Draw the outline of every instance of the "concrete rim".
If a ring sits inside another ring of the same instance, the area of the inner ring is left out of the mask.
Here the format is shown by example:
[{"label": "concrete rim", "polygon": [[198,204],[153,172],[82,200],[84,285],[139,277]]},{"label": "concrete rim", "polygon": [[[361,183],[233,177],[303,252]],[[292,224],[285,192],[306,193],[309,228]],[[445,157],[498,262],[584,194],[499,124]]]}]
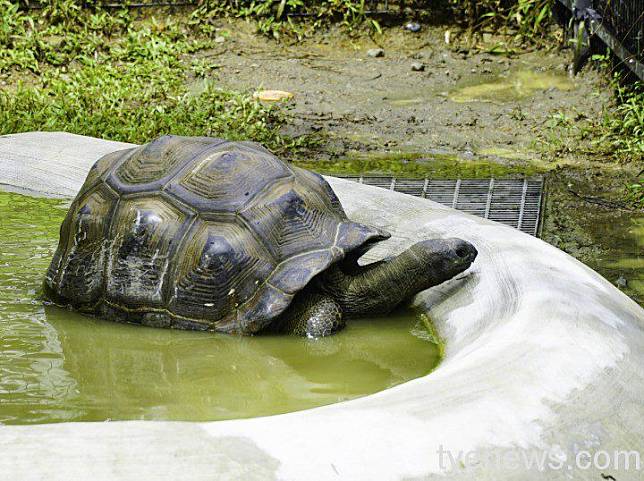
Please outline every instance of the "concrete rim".
[{"label": "concrete rim", "polygon": [[[351,219],[385,228],[394,235],[370,254],[371,258],[398,253],[417,239],[435,237],[461,237],[475,244],[480,255],[468,275],[421,293],[414,303],[431,316],[447,345],[444,362],[431,374],[363,398],[314,409],[270,417],[203,423],[147,422],[73,423],[50,425],[0,427],[0,469],[14,479],[216,479],[342,479],[355,480],[450,479],[600,479],[601,473],[613,473],[618,480],[640,479],[641,472],[594,467],[581,471],[577,468],[513,469],[487,462],[465,463],[452,473],[441,468],[439,449],[458,457],[474,451],[479,458],[509,449],[548,453],[569,463],[579,450],[644,450],[644,371],[644,310],[595,272],[554,247],[514,229],[464,214],[426,200],[328,177]],[[0,185],[46,195],[74,196],[94,160],[107,153],[130,145],[62,133],[27,133],[0,137]]]}]

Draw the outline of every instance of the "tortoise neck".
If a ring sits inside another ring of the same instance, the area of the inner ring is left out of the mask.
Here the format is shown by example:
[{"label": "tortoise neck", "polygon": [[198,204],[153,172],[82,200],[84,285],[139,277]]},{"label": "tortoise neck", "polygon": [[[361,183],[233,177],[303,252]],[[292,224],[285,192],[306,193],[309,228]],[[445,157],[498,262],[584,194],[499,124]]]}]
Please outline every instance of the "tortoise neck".
[{"label": "tortoise neck", "polygon": [[321,289],[332,296],[341,306],[345,314],[349,317],[356,317],[388,313],[405,300],[411,298],[417,293],[441,281],[428,274],[429,269],[424,261],[411,248],[392,259],[362,266],[341,264],[333,267],[329,270],[320,284]]}]

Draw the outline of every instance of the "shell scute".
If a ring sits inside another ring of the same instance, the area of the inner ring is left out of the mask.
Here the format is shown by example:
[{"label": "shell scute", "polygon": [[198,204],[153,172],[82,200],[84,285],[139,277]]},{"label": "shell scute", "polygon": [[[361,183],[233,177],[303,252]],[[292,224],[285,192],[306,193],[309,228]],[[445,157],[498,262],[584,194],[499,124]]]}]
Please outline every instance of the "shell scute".
[{"label": "shell scute", "polygon": [[45,278],[45,287],[59,301],[72,304],[79,308],[87,308],[99,300],[103,294],[104,284],[103,266],[106,254],[106,246],[104,241],[111,217],[111,213],[116,200],[114,195],[108,190],[100,186],[73,203],[61,227],[61,239]]},{"label": "shell scute", "polygon": [[159,138],[134,150],[128,157],[115,171],[115,175],[123,184],[132,185],[147,184],[168,178],[193,155],[200,152],[205,148],[223,143],[222,139],[214,139],[203,137],[188,138],[168,135]]},{"label": "shell scute", "polygon": [[292,173],[285,164],[275,157],[245,149],[238,149],[233,145],[227,144],[222,150],[210,151],[202,158],[196,160],[193,168],[183,172],[177,181],[170,184],[168,191],[190,204],[196,206],[199,210],[223,212],[234,212],[241,208],[266,187],[270,186],[279,179],[291,177]]},{"label": "shell scute", "polygon": [[159,196],[145,196],[121,200],[113,218],[108,242],[109,246],[106,271],[107,277],[106,296],[110,302],[135,308],[141,306],[162,306],[164,302],[164,283],[171,263],[172,249],[182,232],[182,228],[191,217],[190,213],[183,212]]},{"label": "shell scute", "polygon": [[244,225],[234,219],[226,221],[202,221],[191,230],[178,255],[169,309],[183,317],[202,320],[214,327],[217,322],[232,323],[236,317],[235,313],[241,305],[249,301],[256,293],[260,284],[268,277],[275,267],[274,261]]},{"label": "shell scute", "polygon": [[294,190],[292,184],[275,188],[270,194],[259,199],[239,214],[264,241],[275,258],[280,259],[285,259],[306,251],[321,249],[332,245],[337,223],[336,219],[305,196]]}]

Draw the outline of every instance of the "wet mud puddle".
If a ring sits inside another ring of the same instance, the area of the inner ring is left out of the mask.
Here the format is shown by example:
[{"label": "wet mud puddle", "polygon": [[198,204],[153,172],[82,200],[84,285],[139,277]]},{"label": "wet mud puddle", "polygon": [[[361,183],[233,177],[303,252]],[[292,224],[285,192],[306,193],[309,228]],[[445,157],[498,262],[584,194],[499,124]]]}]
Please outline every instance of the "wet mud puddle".
[{"label": "wet mud puddle", "polygon": [[448,96],[452,101],[461,103],[466,102],[509,102],[531,97],[535,92],[551,89],[557,89],[561,91],[569,91],[574,89],[575,85],[565,73],[557,73],[549,71],[519,70],[511,73],[493,78],[485,77],[471,77],[451,91]]},{"label": "wet mud puddle", "polygon": [[42,279],[58,241],[58,229],[68,206],[64,202],[0,192],[0,369],[0,423],[23,424],[74,421],[128,420],[132,419],[205,421],[268,415],[310,408],[367,395],[426,374],[439,362],[439,349],[411,313],[351,322],[345,331],[326,339],[312,340],[288,336],[238,337],[196,332],[175,331],[120,324],[85,317],[60,308],[45,306],[37,299]]},{"label": "wet mud puddle", "polygon": [[426,91],[410,93],[390,97],[390,104],[401,107],[414,105],[426,102],[428,96],[442,95],[456,103],[478,102],[501,103],[517,101],[532,97],[536,92],[552,89],[563,91],[570,91],[575,89],[575,84],[565,73],[541,70],[527,69],[522,69],[496,75],[470,75],[459,82],[451,90],[443,92],[436,88],[432,88]]}]

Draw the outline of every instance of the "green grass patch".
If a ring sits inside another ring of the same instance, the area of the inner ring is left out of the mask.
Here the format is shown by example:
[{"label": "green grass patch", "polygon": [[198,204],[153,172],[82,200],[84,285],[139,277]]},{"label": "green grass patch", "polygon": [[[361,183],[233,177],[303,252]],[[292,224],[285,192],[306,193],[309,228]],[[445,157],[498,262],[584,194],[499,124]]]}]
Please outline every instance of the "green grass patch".
[{"label": "green grass patch", "polygon": [[236,0],[204,0],[193,16],[194,21],[205,31],[214,27],[215,20],[222,15],[254,19],[259,32],[277,38],[296,36],[300,38],[319,28],[332,22],[342,24],[349,32],[365,27],[373,33],[381,33],[381,24],[398,24],[414,18],[427,23],[450,23],[457,21],[472,29],[512,27],[520,40],[533,40],[543,38],[546,31],[544,27],[552,17],[552,8],[555,0],[441,0],[430,2],[420,0],[388,1],[389,11],[375,14],[368,9],[374,6],[364,0],[255,0],[251,2],[240,2]]},{"label": "green grass patch", "polygon": [[602,124],[603,130],[602,142],[607,144],[607,148],[619,156],[638,161],[644,161],[644,85],[640,81],[630,85],[621,85],[617,77],[611,82],[615,92],[615,106],[606,113]]},{"label": "green grass patch", "polygon": [[545,27],[552,17],[554,0],[480,0],[476,1],[462,0],[450,0],[457,12],[463,17],[467,18],[472,28],[479,28],[491,27],[497,29],[501,27],[507,27],[515,29],[518,36],[524,39],[535,39],[544,37],[546,32]]},{"label": "green grass patch", "polygon": [[20,84],[10,91],[0,92],[0,134],[25,131],[42,130],[50,131],[59,130],[109,139],[138,143],[146,142],[162,134],[218,136],[230,139],[253,139],[279,151],[296,146],[299,142],[280,136],[279,129],[284,121],[276,109],[265,106],[246,95],[219,89],[212,82],[205,82],[199,92],[190,92],[186,85],[182,70],[161,62],[148,61],[120,64],[101,63],[92,60],[67,74],[58,69],[49,71],[42,75],[36,85]]},{"label": "green grass patch", "polygon": [[122,141],[143,143],[163,134],[218,136],[230,139],[251,139],[262,143],[277,152],[291,151],[307,143],[307,138],[292,139],[280,133],[285,121],[282,108],[260,103],[248,94],[223,90],[212,80],[204,79],[214,66],[206,57],[195,60],[193,55],[215,46],[213,38],[197,29],[183,16],[165,15],[162,20],[151,17],[136,17],[129,11],[104,11],[79,8],[77,2],[67,0],[51,2],[44,10],[31,16],[20,10],[15,2],[0,0],[0,70],[8,86],[0,90],[0,134],[39,130],[58,130]]}]

